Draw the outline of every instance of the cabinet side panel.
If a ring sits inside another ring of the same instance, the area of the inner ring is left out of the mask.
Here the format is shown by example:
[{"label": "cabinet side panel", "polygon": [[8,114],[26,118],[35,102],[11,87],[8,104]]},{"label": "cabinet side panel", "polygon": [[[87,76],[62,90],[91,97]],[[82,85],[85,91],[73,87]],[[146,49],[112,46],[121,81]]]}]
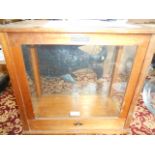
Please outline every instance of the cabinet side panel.
[{"label": "cabinet side panel", "polygon": [[128,116],[128,117],[125,124],[125,128],[128,128],[130,124],[132,117],[133,111],[136,104],[136,102],[138,98],[139,95],[144,83],[145,79],[147,75],[147,70],[149,66],[151,63],[152,58],[154,53],[155,53],[155,35],[152,35],[151,40],[150,38],[150,42],[148,46],[146,54],[145,59],[142,66],[140,76],[138,80],[137,85],[133,98],[132,102]]},{"label": "cabinet side panel", "polygon": [[128,114],[129,109],[131,104],[132,99],[134,95],[135,91],[139,76],[140,76],[141,70],[141,69],[145,56],[149,41],[150,37],[148,36],[146,36],[143,43],[137,48],[137,53],[135,57],[134,63],[132,69],[129,81],[126,91],[126,93],[124,97],[124,101],[120,115],[121,118],[126,118]]},{"label": "cabinet side panel", "polygon": [[14,92],[14,94],[16,98],[16,103],[18,104],[20,112],[21,120],[22,118],[23,128],[24,130],[28,130],[29,128],[29,127],[26,115],[25,107],[23,103],[23,98],[22,100],[21,92],[19,86],[19,84],[17,79],[18,73],[17,75],[16,68],[14,62],[15,61],[17,60],[13,59],[11,48],[9,44],[9,41],[7,33],[0,33],[0,44],[1,44],[3,49],[6,62],[7,67],[11,81]]}]

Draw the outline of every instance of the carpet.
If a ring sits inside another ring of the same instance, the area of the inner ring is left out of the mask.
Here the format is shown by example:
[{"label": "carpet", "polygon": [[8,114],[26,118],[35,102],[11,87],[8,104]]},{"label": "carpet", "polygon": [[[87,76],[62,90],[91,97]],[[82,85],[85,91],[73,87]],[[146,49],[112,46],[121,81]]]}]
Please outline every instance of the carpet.
[{"label": "carpet", "polygon": [[[11,87],[7,87],[6,90],[1,93],[0,94],[0,134],[3,135],[21,135],[23,130],[19,112],[18,107],[16,104],[14,95],[12,90]],[[132,135],[154,135],[155,133],[155,116],[148,111],[144,104],[141,95],[137,101],[136,106],[134,110],[132,121],[130,125],[130,130]]]}]

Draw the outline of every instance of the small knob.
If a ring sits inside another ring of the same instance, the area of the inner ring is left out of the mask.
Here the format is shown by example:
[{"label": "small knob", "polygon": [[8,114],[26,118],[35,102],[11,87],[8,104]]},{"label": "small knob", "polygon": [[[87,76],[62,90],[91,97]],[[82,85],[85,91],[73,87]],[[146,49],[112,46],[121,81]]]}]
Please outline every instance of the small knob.
[{"label": "small knob", "polygon": [[81,126],[84,125],[80,122],[76,122],[75,121],[74,126]]}]

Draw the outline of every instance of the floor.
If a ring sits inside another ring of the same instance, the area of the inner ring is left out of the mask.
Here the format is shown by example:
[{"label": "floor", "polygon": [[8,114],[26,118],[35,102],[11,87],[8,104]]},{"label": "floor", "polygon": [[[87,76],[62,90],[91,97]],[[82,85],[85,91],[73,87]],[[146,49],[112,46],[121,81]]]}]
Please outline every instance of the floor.
[{"label": "floor", "polygon": [[[0,94],[0,134],[5,135],[18,135],[22,134],[22,125],[19,114],[18,107],[16,104],[12,89],[9,86],[8,88]],[[138,100],[133,114],[133,118],[131,123],[130,126],[131,134],[134,135],[154,135],[155,133],[155,116],[152,115],[147,109],[144,105],[141,96],[140,96]]]}]

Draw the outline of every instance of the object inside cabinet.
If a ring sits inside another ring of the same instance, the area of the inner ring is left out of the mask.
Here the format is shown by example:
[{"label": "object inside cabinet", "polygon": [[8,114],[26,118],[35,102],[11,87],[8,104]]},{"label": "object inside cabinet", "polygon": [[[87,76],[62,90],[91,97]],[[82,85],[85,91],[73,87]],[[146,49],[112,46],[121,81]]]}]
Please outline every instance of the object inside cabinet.
[{"label": "object inside cabinet", "polygon": [[[137,46],[124,46],[82,45],[23,45],[22,48],[23,56],[25,64],[27,78],[31,94],[34,111],[37,117],[70,117],[74,116],[82,118],[94,117],[111,116],[116,117],[119,115],[122,104],[123,99],[132,67],[133,62],[136,51]],[[128,54],[130,50],[130,55]]]}]

